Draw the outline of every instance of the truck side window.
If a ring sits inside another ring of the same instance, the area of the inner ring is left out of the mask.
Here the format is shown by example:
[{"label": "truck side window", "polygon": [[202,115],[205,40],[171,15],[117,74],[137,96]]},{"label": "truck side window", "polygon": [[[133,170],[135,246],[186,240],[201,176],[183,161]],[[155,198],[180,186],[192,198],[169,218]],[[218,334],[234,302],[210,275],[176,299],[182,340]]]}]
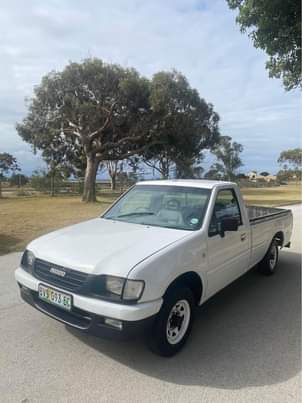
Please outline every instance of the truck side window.
[{"label": "truck side window", "polygon": [[227,189],[225,190],[221,190],[218,194],[215,203],[208,234],[211,236],[217,235],[219,232],[221,221],[223,218],[230,217],[234,217],[238,219],[238,225],[242,225],[242,219],[239,204],[235,193],[233,189]]}]

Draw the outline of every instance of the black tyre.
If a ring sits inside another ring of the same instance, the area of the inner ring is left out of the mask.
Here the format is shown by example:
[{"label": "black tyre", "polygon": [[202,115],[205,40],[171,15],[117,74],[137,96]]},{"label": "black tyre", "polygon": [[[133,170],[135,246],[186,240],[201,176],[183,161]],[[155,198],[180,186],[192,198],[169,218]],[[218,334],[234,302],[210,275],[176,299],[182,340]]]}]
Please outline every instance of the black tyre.
[{"label": "black tyre", "polygon": [[278,262],[279,254],[278,244],[276,239],[274,239],[271,244],[268,251],[263,259],[258,265],[259,271],[263,274],[267,275],[271,275],[275,273]]},{"label": "black tyre", "polygon": [[191,331],[192,327],[194,310],[195,306],[194,299],[192,292],[189,288],[178,288],[178,287],[170,290],[165,296],[163,305],[155,321],[154,326],[149,337],[149,345],[152,351],[162,356],[168,357],[177,353],[184,345]]}]

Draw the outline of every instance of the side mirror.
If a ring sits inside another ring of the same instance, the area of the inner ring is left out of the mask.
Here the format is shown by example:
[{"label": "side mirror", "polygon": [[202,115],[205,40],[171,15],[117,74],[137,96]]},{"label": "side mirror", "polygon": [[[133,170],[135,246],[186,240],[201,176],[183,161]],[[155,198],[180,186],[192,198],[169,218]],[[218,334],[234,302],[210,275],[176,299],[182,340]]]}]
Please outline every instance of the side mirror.
[{"label": "side mirror", "polygon": [[223,238],[226,231],[237,231],[238,229],[238,220],[237,218],[229,217],[228,218],[224,218],[221,220],[220,227],[220,234]]}]

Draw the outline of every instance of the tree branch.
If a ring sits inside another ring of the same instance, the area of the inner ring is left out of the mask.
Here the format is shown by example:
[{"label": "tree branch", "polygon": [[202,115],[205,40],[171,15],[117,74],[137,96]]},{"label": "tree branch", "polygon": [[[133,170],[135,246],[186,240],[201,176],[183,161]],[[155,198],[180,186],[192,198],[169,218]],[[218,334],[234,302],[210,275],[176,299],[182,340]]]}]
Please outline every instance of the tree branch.
[{"label": "tree branch", "polygon": [[162,172],[158,166],[157,167],[155,163],[150,163],[149,161],[145,160],[142,161],[149,167],[156,170],[157,171],[161,174],[162,174]]},{"label": "tree branch", "polygon": [[[121,139],[116,142],[106,142],[106,144],[102,145],[101,144],[97,147],[95,151],[98,153],[103,153],[111,149],[116,148],[117,148],[125,143],[136,143],[143,139],[143,135],[139,135],[137,136],[127,136]],[[160,140],[150,143],[147,147],[148,148],[153,145],[162,144],[166,143],[163,141],[158,141]],[[147,148],[145,147],[147,146],[143,146],[146,148],[141,148],[143,149]]]},{"label": "tree branch", "polygon": [[110,159],[111,161],[120,160],[126,159],[134,155],[142,153],[144,151],[150,147],[159,143],[155,141],[147,145],[145,145],[139,148],[137,148],[133,150],[122,153],[118,153],[116,150],[116,146],[114,150],[115,152],[115,154],[113,155],[109,155],[104,152],[102,153],[104,154],[98,153],[97,152],[97,156],[100,158],[104,157],[103,158],[108,160]]},{"label": "tree branch", "polygon": [[[70,130],[72,134],[76,135],[77,137],[81,138],[81,133],[80,135],[79,129],[81,129],[81,127],[80,127],[69,120],[68,119],[68,123],[71,128],[76,129],[74,130]],[[67,131],[68,133],[68,129],[66,129],[62,131]]]},{"label": "tree branch", "polygon": [[101,133],[107,128],[112,119],[112,116],[116,102],[115,103],[114,101],[109,110],[103,108],[108,114],[103,125],[97,130],[93,132],[89,135],[89,140],[92,141]]}]

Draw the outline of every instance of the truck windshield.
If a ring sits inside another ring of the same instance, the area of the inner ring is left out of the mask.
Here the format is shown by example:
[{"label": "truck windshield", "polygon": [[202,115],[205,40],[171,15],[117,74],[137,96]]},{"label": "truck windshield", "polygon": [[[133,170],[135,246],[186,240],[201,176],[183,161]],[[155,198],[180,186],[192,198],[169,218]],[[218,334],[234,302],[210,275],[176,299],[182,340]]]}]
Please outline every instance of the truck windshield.
[{"label": "truck windshield", "polygon": [[185,230],[198,230],[202,225],[210,194],[210,190],[206,189],[189,187],[162,185],[137,185],[130,190],[105,213],[102,218],[131,223],[153,226],[157,226]]}]

